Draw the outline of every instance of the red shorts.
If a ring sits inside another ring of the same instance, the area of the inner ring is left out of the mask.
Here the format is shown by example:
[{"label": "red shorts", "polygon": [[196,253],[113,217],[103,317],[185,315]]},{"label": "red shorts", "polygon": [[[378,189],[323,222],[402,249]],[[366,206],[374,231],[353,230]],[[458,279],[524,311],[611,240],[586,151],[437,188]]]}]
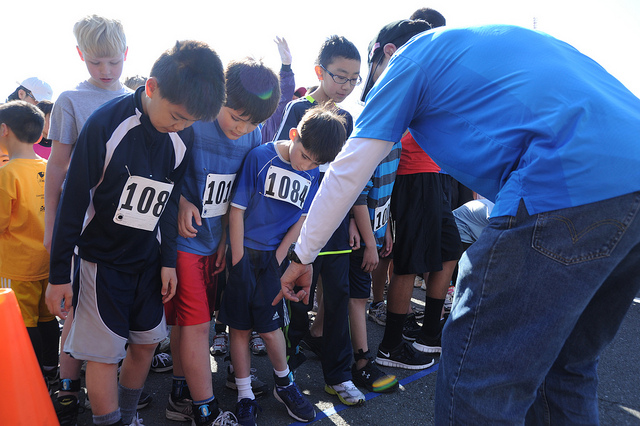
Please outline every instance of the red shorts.
[{"label": "red shorts", "polygon": [[205,256],[178,251],[176,268],[178,283],[175,296],[165,304],[165,309],[167,324],[183,326],[202,324],[211,320],[215,308],[217,285],[217,275],[214,275],[217,254]]}]

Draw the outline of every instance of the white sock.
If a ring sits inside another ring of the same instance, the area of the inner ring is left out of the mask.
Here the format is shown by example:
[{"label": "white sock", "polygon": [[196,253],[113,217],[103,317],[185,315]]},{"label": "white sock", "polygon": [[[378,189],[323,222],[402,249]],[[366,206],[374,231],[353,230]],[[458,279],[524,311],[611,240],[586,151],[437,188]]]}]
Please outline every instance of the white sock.
[{"label": "white sock", "polygon": [[251,376],[244,378],[240,378],[236,376],[235,381],[237,387],[238,393],[237,401],[247,398],[254,400],[255,396],[252,390],[251,383]]}]

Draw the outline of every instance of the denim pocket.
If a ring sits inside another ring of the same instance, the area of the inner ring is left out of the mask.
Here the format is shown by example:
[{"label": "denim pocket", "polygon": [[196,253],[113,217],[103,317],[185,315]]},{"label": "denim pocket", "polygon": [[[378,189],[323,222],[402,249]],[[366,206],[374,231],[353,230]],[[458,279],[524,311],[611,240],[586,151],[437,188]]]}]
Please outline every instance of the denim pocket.
[{"label": "denim pocket", "polygon": [[640,192],[626,195],[581,206],[542,213],[538,215],[533,234],[532,247],[542,254],[565,265],[570,265],[592,260],[608,257],[613,251],[640,208]]}]

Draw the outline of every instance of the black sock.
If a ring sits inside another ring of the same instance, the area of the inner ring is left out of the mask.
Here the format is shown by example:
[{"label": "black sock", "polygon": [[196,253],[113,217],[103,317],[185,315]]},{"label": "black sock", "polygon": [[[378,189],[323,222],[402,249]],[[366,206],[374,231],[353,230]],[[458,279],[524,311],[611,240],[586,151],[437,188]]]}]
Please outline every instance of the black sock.
[{"label": "black sock", "polygon": [[435,337],[441,332],[440,320],[445,299],[436,299],[426,296],[425,299],[425,317],[424,315],[422,330],[424,334],[431,337]]},{"label": "black sock", "polygon": [[387,312],[387,317],[385,329],[383,338],[381,345],[386,349],[390,350],[396,348],[402,341],[402,333],[404,322],[405,322],[406,314],[398,314],[388,311]]}]

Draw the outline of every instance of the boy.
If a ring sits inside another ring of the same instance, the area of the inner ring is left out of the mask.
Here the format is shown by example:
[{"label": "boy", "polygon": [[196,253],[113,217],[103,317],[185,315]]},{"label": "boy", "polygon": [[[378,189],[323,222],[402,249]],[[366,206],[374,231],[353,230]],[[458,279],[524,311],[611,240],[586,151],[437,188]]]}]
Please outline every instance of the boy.
[{"label": "boy", "polygon": [[[324,248],[322,252],[333,252],[319,258],[314,265],[314,289],[321,276],[325,290],[319,304],[318,314],[313,326],[309,329],[308,311],[313,304],[289,303],[291,323],[286,331],[289,354],[289,365],[294,369],[307,358],[299,349],[299,342],[320,355],[327,391],[338,396],[345,405],[357,405],[364,402],[364,396],[353,383],[350,369],[352,354],[348,323],[349,279],[349,258],[347,254],[352,248],[349,243],[349,220],[346,216],[341,225]],[[320,48],[315,67],[315,71],[320,85],[309,95],[290,103],[286,109],[279,135],[282,139],[291,128],[295,128],[306,111],[315,105],[327,103],[332,104],[342,102],[361,81],[359,73],[360,67],[360,55],[355,45],[344,37],[333,35],[326,40]],[[353,121],[349,112],[338,108],[338,113],[346,119],[346,128],[347,136],[352,132]],[[321,173],[327,168],[321,166]]]},{"label": "boy", "polygon": [[258,332],[266,343],[268,355],[274,369],[275,386],[273,395],[287,407],[288,414],[299,421],[308,422],[315,418],[315,409],[302,394],[294,381],[286,360],[286,345],[282,329],[285,314],[281,303],[272,306],[272,302],[279,290],[279,270],[292,243],[296,239],[318,186],[318,165],[332,160],[341,148],[346,138],[343,119],[328,107],[317,107],[307,112],[297,128],[289,131],[290,140],[265,144],[253,150],[248,154],[237,181],[229,215],[229,226],[231,249],[231,260],[228,282],[221,304],[220,319],[230,327],[230,346],[238,390],[237,417],[242,425],[254,425],[258,407],[251,389],[249,343],[252,328]]},{"label": "boy", "polygon": [[[75,89],[63,92],[57,99],[51,114],[51,123],[48,136],[52,141],[45,180],[45,221],[44,244],[48,251],[51,247],[51,238],[63,184],[74,147],[81,129],[88,118],[101,104],[132,91],[121,85],[119,80],[127,54],[127,45],[123,27],[120,21],[95,15],[91,15],[81,19],[74,25],[73,32],[77,42],[76,48],[89,73],[89,78],[77,85]],[[61,351],[60,358],[60,389],[55,404],[57,414],[62,426],[75,425],[78,411],[78,393],[80,389],[80,378],[82,362]],[[71,311],[63,329],[60,346],[64,346],[73,318],[73,311]]]},{"label": "boy", "polygon": [[36,107],[24,101],[13,101],[0,106],[0,151],[7,151],[10,161],[0,171],[0,287],[12,288],[15,292],[26,327],[40,365],[44,373],[44,366],[57,365],[57,357],[59,333],[58,322],[45,306],[44,297],[47,282],[49,257],[41,242],[44,231],[44,181],[46,161],[33,152],[33,145],[41,139],[44,122],[44,114]]},{"label": "boy", "polygon": [[[171,420],[185,421],[193,419],[196,425],[209,425],[216,416],[218,403],[213,394],[209,353],[210,320],[215,309],[217,289],[217,274],[224,269],[227,213],[231,189],[237,173],[247,153],[261,144],[261,133],[257,125],[267,119],[277,107],[280,96],[278,76],[260,61],[247,58],[229,63],[226,70],[226,100],[217,119],[213,122],[196,122],[193,127],[195,136],[194,147],[182,190],[179,218],[179,231],[188,238],[179,236],[177,240],[178,253],[176,270],[180,284],[173,299],[165,305],[168,324],[173,326],[171,332],[171,345],[174,362],[174,377],[166,415]],[[248,80],[253,83],[250,87],[241,83]]]},{"label": "boy", "polygon": [[[162,303],[174,297],[176,283],[176,247],[177,225],[175,219],[181,184],[193,142],[193,130],[188,128],[198,119],[214,119],[220,109],[224,93],[223,70],[219,57],[204,42],[182,41],[160,56],[152,68],[148,81],[133,94],[116,99],[99,108],[87,121],[81,132],[69,169],[52,240],[50,278],[47,305],[56,315],[66,318],[73,294],[75,316],[64,350],[75,358],[87,360],[86,384],[91,399],[94,425],[137,424],[136,407],[157,343],[167,336]],[[78,254],[74,277],[75,292],[69,282],[72,255],[76,245]],[[118,362],[123,359],[119,385],[117,380]]]},{"label": "boy", "polygon": [[379,164],[356,201],[352,210],[361,238],[363,248],[351,253],[349,273],[350,287],[349,315],[355,362],[352,367],[353,381],[373,392],[391,392],[398,388],[397,378],[392,375],[387,375],[377,368],[372,361],[367,341],[366,316],[366,306],[371,290],[371,274],[377,267],[379,260],[379,253],[384,256],[389,254],[393,246],[390,227],[388,223],[392,191],[402,146],[398,141],[384,160]]}]

